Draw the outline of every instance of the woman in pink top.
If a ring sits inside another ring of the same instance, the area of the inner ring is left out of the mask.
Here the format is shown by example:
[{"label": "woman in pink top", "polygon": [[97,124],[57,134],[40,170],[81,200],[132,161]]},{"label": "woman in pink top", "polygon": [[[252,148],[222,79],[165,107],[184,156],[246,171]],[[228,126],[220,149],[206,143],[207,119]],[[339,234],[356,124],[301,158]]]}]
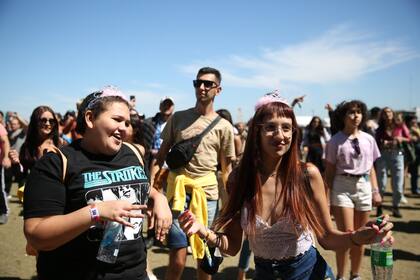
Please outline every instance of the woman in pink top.
[{"label": "woman in pink top", "polygon": [[241,163],[230,176],[228,184],[229,198],[214,226],[215,230],[223,230],[223,234],[205,228],[191,213],[185,212],[179,218],[182,228],[188,235],[197,234],[206,241],[209,246],[217,246],[224,254],[235,255],[241,248],[243,231],[247,234],[254,257],[256,269],[254,279],[269,280],[278,278],[285,279],[335,279],[327,264],[314,247],[314,235],[324,248],[333,250],[370,243],[377,237],[393,241],[389,231],[393,224],[385,222],[378,227],[371,222],[352,232],[337,231],[331,222],[323,180],[317,168],[312,164],[305,164],[299,161],[297,124],[293,109],[275,92],[266,95],[257,102],[255,114],[250,124],[248,138]]},{"label": "woman in pink top", "polygon": [[[395,125],[396,125],[393,131],[393,133],[394,137],[398,137],[403,140],[402,141],[399,145],[399,149],[403,150],[404,158],[404,177],[403,188],[404,190],[405,182],[405,177],[406,179],[408,174],[409,158],[407,154],[406,155],[405,145],[409,145],[411,144],[411,140],[410,131],[404,121],[404,118],[403,113],[400,112],[396,114],[395,119]],[[404,191],[402,195],[401,201],[403,204],[407,204],[408,202],[404,195]]]},{"label": "woman in pink top", "polygon": [[7,135],[7,132],[4,126],[0,122],[0,224],[4,224],[7,223],[8,217],[8,212],[7,195],[5,191],[4,176],[4,169],[10,168],[11,164],[10,160],[8,156],[10,145]]},{"label": "woman in pink top", "polygon": [[403,137],[406,142],[410,141],[410,132],[408,128],[404,122],[403,114],[401,113],[397,113],[395,119],[395,127],[393,131],[393,136],[396,137]]},{"label": "woman in pink top", "polygon": [[[375,167],[378,175],[378,183],[381,195],[384,194],[388,178],[388,169],[391,173],[391,177],[392,195],[393,196],[392,203],[393,208],[392,212],[394,217],[401,218],[402,216],[399,210],[399,206],[403,198],[404,174],[404,156],[401,144],[410,140],[409,137],[403,135],[405,129],[401,125],[399,129],[393,110],[386,106],[380,113],[379,124],[375,137],[381,152],[381,157],[377,162]],[[382,208],[378,207],[378,214],[382,214]]]},{"label": "woman in pink top", "polygon": [[[381,197],[377,186],[376,175],[373,165],[374,161],[381,156],[374,138],[371,135],[360,130],[367,116],[367,112],[366,105],[360,101],[355,100],[340,104],[336,110],[336,123],[340,131],[333,136],[327,145],[326,154],[326,178],[327,184],[330,189],[330,201],[333,215],[334,215],[338,229],[342,231],[352,231],[364,225],[368,220],[370,212],[372,208],[372,199],[375,205],[381,204]],[[350,250],[351,262],[350,279],[360,279],[359,274],[364,250],[363,246],[355,244],[349,248],[341,248],[336,251],[337,273],[337,279],[343,279],[347,261],[347,255]]]}]

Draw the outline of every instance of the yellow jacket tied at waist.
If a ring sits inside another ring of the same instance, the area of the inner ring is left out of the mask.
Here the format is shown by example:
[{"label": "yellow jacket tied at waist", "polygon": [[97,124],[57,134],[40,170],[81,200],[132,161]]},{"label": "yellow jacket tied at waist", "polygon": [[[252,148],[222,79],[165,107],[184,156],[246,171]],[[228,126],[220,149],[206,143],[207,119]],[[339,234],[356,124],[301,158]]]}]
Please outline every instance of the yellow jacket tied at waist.
[{"label": "yellow jacket tied at waist", "polygon": [[[186,200],[186,193],[191,194],[191,199],[189,209],[196,217],[197,221],[208,227],[207,202],[206,195],[203,189],[203,186],[217,185],[217,179],[216,174],[212,172],[205,176],[196,178],[191,178],[184,174],[178,174],[171,171],[168,176],[167,183],[167,192],[166,194],[168,201],[172,201],[172,210],[182,212],[184,211],[184,207]],[[193,234],[189,239],[192,251],[193,257],[201,259],[204,257],[204,243],[197,234]]]}]

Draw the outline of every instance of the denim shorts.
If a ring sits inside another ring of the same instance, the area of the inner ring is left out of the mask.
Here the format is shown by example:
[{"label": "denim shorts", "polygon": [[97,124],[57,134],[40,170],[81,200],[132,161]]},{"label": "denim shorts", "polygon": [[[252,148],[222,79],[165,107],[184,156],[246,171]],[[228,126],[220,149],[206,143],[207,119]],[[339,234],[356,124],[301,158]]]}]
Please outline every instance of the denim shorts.
[{"label": "denim shorts", "polygon": [[[185,248],[189,246],[188,239],[186,235],[180,227],[179,222],[177,218],[181,213],[177,211],[173,211],[172,214],[173,218],[173,222],[168,234],[167,239],[167,245],[170,249],[174,249]],[[208,225],[211,226],[217,214],[218,210],[218,200],[207,200]],[[188,193],[187,195],[186,202],[184,206],[184,210],[188,209],[191,197]]]},{"label": "denim shorts", "polygon": [[266,260],[256,257],[254,258],[255,266],[255,271],[254,280],[273,280],[277,279],[288,280],[315,280],[328,279],[335,280],[332,270],[324,259],[314,247],[312,247],[303,254],[291,259],[283,260]]}]

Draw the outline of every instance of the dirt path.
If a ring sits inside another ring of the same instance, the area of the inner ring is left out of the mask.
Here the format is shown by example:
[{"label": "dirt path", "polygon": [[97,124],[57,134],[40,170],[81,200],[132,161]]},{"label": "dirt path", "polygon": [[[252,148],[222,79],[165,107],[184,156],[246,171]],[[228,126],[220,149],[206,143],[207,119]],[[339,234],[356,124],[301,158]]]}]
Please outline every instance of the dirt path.
[{"label": "dirt path", "polygon": [[[420,279],[420,197],[412,197],[407,194],[409,204],[402,208],[403,219],[392,219],[395,225],[394,234],[396,241],[394,248],[394,275],[393,279],[405,280],[412,279]],[[22,207],[17,202],[16,197],[13,197],[9,204],[11,211],[8,223],[0,226],[0,280],[36,279],[35,259],[24,255],[25,241],[22,231],[23,220],[19,215]],[[168,257],[167,250],[159,247],[153,247],[149,252],[149,259],[152,269],[159,279],[162,279],[168,262]],[[218,274],[212,279],[236,279],[238,256],[225,258]],[[195,265],[191,256],[189,255],[183,279],[195,279]],[[369,248],[367,249],[363,261],[363,266],[362,275],[363,279],[371,279],[370,268]],[[334,253],[330,251],[326,251],[320,248],[321,253],[332,267],[335,272],[335,262]],[[390,200],[391,198],[388,194],[385,198],[385,212],[390,213]],[[247,275],[248,279],[252,279],[253,267],[253,261],[251,261],[251,268]]]}]

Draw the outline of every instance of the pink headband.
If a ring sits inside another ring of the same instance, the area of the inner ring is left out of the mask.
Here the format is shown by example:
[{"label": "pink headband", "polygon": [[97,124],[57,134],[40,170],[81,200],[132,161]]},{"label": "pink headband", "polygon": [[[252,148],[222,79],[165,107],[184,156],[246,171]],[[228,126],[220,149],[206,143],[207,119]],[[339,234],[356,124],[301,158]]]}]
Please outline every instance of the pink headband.
[{"label": "pink headband", "polygon": [[100,98],[113,96],[117,97],[116,96],[120,97],[126,101],[128,102],[128,100],[127,98],[120,90],[113,86],[107,86],[102,89],[103,90],[96,92],[99,94],[95,94],[94,97],[89,103],[86,108],[89,109],[93,108],[94,105],[98,102]]},{"label": "pink headband", "polygon": [[278,102],[286,105],[290,107],[290,106],[287,101],[287,100],[280,96],[279,90],[275,90],[272,92],[270,92],[266,94],[258,100],[255,106],[255,111],[256,111],[261,108],[261,107],[270,103]]},{"label": "pink headband", "polygon": [[113,86],[106,86],[102,91],[102,93],[100,97],[114,96],[118,96],[127,101],[129,100],[126,97],[120,90]]}]

